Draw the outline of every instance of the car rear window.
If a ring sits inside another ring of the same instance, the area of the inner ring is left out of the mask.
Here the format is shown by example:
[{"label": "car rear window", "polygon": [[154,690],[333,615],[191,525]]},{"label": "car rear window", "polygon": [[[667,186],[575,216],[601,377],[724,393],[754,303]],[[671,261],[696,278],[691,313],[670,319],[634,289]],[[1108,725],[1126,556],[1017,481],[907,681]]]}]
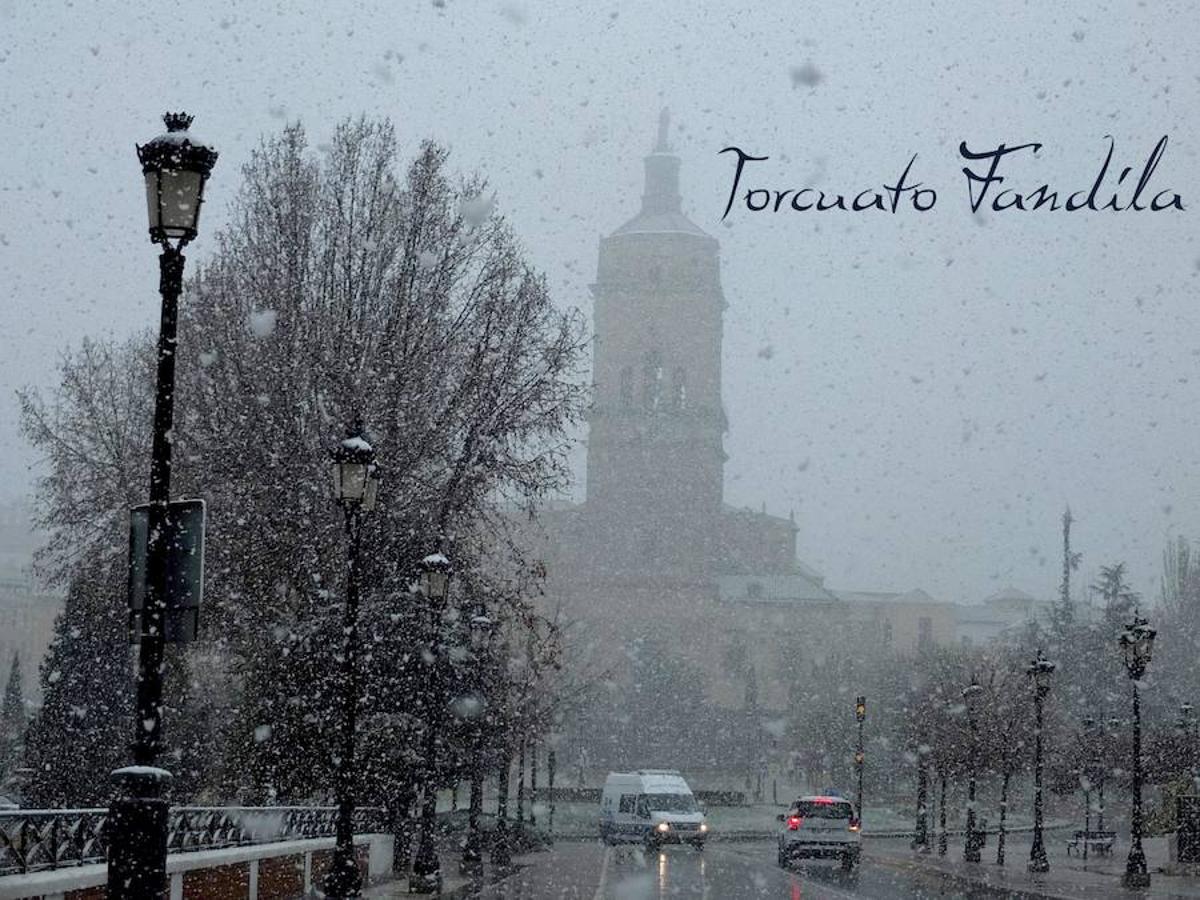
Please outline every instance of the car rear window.
[{"label": "car rear window", "polygon": [[851,804],[844,801],[811,801],[801,800],[793,804],[792,813],[807,818],[838,819],[850,820],[853,816]]}]

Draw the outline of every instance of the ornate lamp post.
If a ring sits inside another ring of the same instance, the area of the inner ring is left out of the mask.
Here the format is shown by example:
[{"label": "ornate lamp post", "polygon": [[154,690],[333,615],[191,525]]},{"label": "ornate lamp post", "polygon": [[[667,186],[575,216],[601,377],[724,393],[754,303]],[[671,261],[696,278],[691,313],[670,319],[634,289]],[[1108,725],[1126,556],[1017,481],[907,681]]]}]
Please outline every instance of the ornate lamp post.
[{"label": "ornate lamp post", "polygon": [[509,649],[506,641],[501,647],[497,670],[497,691],[502,693],[504,708],[504,732],[501,738],[501,757],[498,775],[498,789],[496,823],[491,853],[491,860],[494,867],[504,870],[511,866],[511,855],[508,814],[509,784],[512,762],[511,723],[511,686],[509,682]]},{"label": "ornate lamp post", "polygon": [[1189,780],[1188,792],[1195,794],[1197,786],[1196,759],[1197,725],[1192,704],[1185,702],[1179,706],[1180,717],[1178,721],[1178,727],[1184,742],[1184,761],[1187,768]]},{"label": "ornate lamp post", "polygon": [[1131,817],[1131,846],[1122,883],[1129,888],[1145,888],[1151,884],[1142,843],[1143,820],[1142,803],[1142,777],[1140,705],[1139,684],[1151,659],[1156,630],[1135,612],[1134,619],[1119,636],[1118,640],[1124,655],[1126,667],[1132,684],[1133,716],[1133,791]]},{"label": "ornate lamp post", "polygon": [[[483,772],[480,758],[482,750],[481,727],[476,727],[471,768],[471,779],[467,836],[463,844],[460,869],[464,874],[473,874],[482,871],[482,843],[480,829],[480,816],[482,812],[483,786]],[[494,623],[481,609],[469,622],[471,646],[477,663],[477,670],[482,672],[489,657],[490,642],[494,629]]]},{"label": "ornate lamp post", "polygon": [[[436,827],[436,761],[438,734],[441,722],[440,672],[441,660],[437,658],[435,649],[432,675],[427,689],[432,700],[429,706],[426,727],[424,760],[426,769],[426,779],[423,794],[419,842],[409,881],[409,893],[437,893],[441,890],[442,876],[434,839]],[[451,572],[450,561],[439,552],[424,557],[419,564],[421,591],[429,605],[432,617],[431,643],[436,645],[437,633],[448,595]]]},{"label": "ornate lamp post", "polygon": [[916,825],[911,849],[924,853],[930,852],[930,848],[928,832],[928,747],[924,744],[919,744],[915,755],[917,760],[917,796]]},{"label": "ornate lamp post", "polygon": [[964,848],[964,861],[969,862],[980,862],[981,858],[980,837],[976,829],[976,773],[979,750],[977,714],[978,700],[983,691],[973,674],[971,683],[961,692],[966,704],[972,747],[969,776],[966,832]]},{"label": "ornate lamp post", "polygon": [[857,742],[855,754],[855,762],[857,774],[857,797],[856,808],[860,823],[863,821],[863,783],[865,756],[864,749],[863,731],[866,714],[866,696],[857,696],[855,704],[855,713],[857,724]]},{"label": "ornate lamp post", "polygon": [[217,158],[217,152],[188,132],[192,117],[184,113],[168,113],[163,117],[168,131],[137,149],[147,189],[150,240],[162,246],[160,258],[161,321],[157,352],[157,378],[150,477],[145,597],[140,622],[139,660],[133,752],[135,765],[112,773],[119,792],[110,809],[109,895],[137,899],[161,896],[166,884],[167,829],[168,803],[162,795],[171,773],[155,766],[162,742],[162,706],[165,610],[168,574],[168,536],[177,316],[184,264],[183,247],[197,236],[198,220],[205,185]]},{"label": "ornate lamp post", "polygon": [[337,806],[336,839],[332,861],[324,880],[324,888],[327,898],[357,897],[363,883],[353,847],[353,825],[356,786],[355,751],[356,712],[360,692],[358,682],[358,644],[357,623],[360,583],[361,515],[374,509],[379,481],[374,449],[366,439],[362,419],[358,419],[346,430],[346,436],[331,452],[331,471],[335,499],[343,509],[348,541],[346,595],[344,610],[342,661],[339,690],[341,710],[341,746],[336,763],[335,787]]},{"label": "ornate lamp post", "polygon": [[1048,872],[1049,866],[1043,836],[1043,803],[1042,786],[1043,764],[1042,760],[1043,734],[1043,706],[1044,700],[1049,691],[1050,677],[1056,668],[1054,664],[1045,658],[1040,648],[1035,658],[1027,668],[1026,673],[1030,678],[1034,686],[1035,712],[1035,763],[1034,834],[1028,867],[1030,872]]}]

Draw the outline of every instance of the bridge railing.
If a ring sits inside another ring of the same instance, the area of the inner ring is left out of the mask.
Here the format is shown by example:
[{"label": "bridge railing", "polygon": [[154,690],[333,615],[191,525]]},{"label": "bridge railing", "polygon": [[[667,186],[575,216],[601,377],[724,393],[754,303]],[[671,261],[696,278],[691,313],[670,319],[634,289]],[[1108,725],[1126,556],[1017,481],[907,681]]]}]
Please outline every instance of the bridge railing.
[{"label": "bridge railing", "polygon": [[[106,860],[108,841],[108,810],[104,809],[0,810],[0,877],[101,862]],[[168,820],[168,853],[177,853],[334,836],[337,807],[173,807]],[[356,810],[355,832],[362,833],[386,830],[384,809],[365,806]]]}]

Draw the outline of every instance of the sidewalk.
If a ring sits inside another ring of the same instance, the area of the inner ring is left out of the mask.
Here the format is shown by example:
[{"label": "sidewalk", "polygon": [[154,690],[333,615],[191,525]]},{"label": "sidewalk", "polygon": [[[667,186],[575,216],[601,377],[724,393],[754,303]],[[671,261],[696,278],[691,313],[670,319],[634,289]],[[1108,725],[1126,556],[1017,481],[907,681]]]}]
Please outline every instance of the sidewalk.
[{"label": "sidewalk", "polygon": [[511,866],[504,870],[499,870],[485,861],[481,875],[471,877],[459,874],[461,856],[457,852],[442,854],[440,858],[443,881],[441,894],[419,893],[408,893],[409,882],[406,876],[378,884],[364,890],[361,896],[375,900],[399,900],[411,897],[415,898],[437,896],[445,898],[463,898],[475,895],[482,886],[493,884],[508,877],[528,864],[526,856],[514,856]]},{"label": "sidewalk", "polygon": [[1168,864],[1167,838],[1147,838],[1142,842],[1151,876],[1151,887],[1144,891],[1128,891],[1120,885],[1129,848],[1128,837],[1119,838],[1111,856],[1082,858],[1066,855],[1066,831],[1052,831],[1045,834],[1045,844],[1050,865],[1050,872],[1035,874],[1027,871],[1031,841],[1029,834],[1010,835],[1006,841],[1006,866],[996,866],[996,836],[989,833],[981,864],[969,864],[962,861],[963,844],[961,838],[951,838],[946,856],[937,856],[935,836],[931,854],[915,854],[904,841],[896,840],[867,841],[864,847],[864,854],[874,862],[896,868],[937,872],[964,886],[981,886],[1017,892],[1032,896],[1073,900],[1080,898],[1166,897],[1177,898],[1200,898],[1200,875],[1169,875],[1162,871]]}]

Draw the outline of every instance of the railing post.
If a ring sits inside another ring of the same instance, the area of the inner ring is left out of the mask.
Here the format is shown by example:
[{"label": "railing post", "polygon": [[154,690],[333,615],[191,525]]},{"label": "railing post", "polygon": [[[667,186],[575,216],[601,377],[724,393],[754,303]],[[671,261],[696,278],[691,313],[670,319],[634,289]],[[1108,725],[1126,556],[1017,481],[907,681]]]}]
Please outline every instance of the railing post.
[{"label": "railing post", "polygon": [[51,869],[55,869],[58,867],[59,855],[59,816],[55,815],[51,820],[50,837],[50,847]]}]

